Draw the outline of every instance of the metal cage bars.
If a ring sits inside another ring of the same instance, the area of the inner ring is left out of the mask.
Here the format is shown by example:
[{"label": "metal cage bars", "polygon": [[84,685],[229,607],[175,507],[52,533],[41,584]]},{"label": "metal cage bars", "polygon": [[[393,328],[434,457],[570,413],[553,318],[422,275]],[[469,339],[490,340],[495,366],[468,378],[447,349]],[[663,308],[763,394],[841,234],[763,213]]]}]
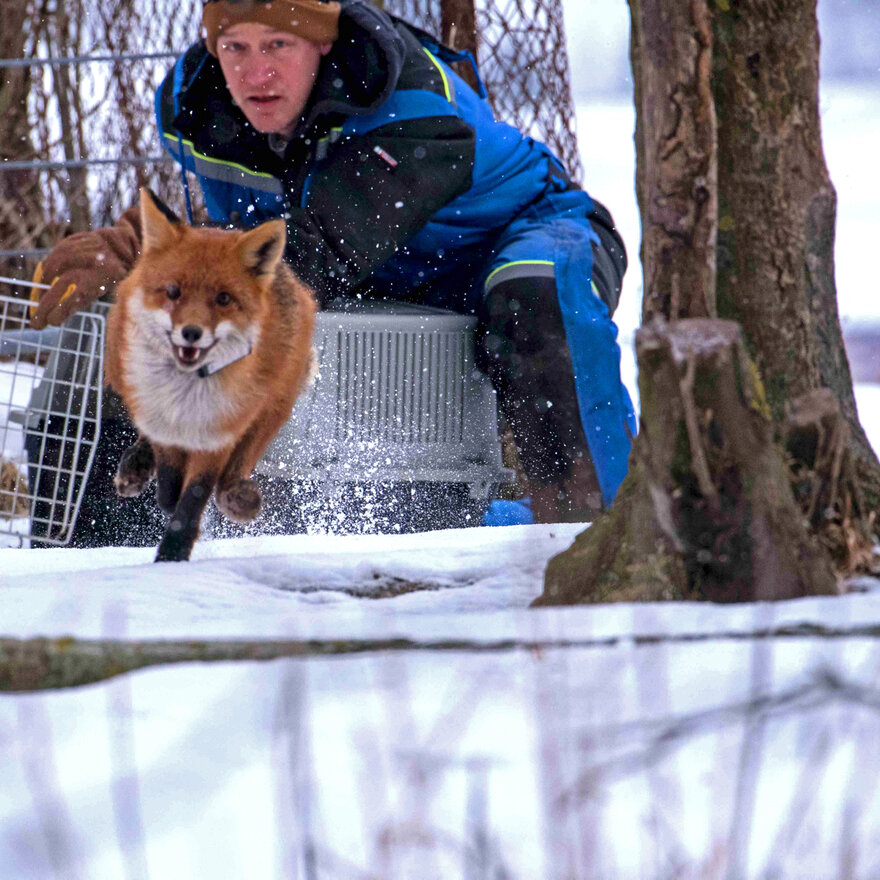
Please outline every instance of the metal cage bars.
[{"label": "metal cage bars", "polygon": [[33,539],[50,545],[63,545],[69,542],[95,452],[101,419],[105,321],[103,315],[80,312],[63,327],[40,331],[26,330],[25,308],[20,300],[0,295],[0,454],[7,479],[0,483],[0,536],[7,545]]}]

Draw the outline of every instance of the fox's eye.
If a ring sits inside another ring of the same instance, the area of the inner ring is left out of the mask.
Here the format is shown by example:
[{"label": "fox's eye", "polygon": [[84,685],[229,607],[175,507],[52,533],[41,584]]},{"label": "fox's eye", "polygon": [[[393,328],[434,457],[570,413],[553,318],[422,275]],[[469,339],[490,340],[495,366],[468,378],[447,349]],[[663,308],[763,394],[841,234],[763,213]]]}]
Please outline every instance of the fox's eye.
[{"label": "fox's eye", "polygon": [[167,285],[165,289],[166,295],[169,300],[175,300],[179,299],[181,295],[181,291],[178,285]]},{"label": "fox's eye", "polygon": [[226,306],[232,303],[233,297],[229,293],[225,291],[221,291],[215,296],[215,301],[218,306]]}]

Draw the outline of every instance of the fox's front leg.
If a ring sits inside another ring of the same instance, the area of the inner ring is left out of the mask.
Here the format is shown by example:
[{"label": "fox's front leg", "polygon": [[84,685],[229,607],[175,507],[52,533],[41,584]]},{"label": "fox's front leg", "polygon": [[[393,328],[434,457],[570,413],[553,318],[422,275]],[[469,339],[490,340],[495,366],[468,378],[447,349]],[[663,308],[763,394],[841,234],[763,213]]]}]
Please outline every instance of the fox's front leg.
[{"label": "fox's front leg", "polygon": [[187,456],[185,472],[181,492],[157,551],[155,561],[185,561],[189,559],[193,546],[199,535],[202,514],[217,481],[220,472],[228,457],[228,450],[221,453],[191,453]]},{"label": "fox's front leg", "polygon": [[118,495],[122,497],[136,497],[141,495],[149,482],[155,474],[156,466],[156,460],[153,448],[149,440],[141,434],[135,443],[126,450],[121,456],[113,482]]},{"label": "fox's front leg", "polygon": [[173,514],[181,496],[187,458],[186,453],[181,449],[169,447],[156,447],[156,468],[157,490],[156,495],[157,503],[162,511],[169,515]]},{"label": "fox's front leg", "polygon": [[246,523],[255,520],[261,510],[262,498],[259,486],[250,476],[260,457],[289,416],[288,412],[280,408],[262,412],[233,450],[219,480],[216,493],[216,503],[223,514],[233,522]]}]

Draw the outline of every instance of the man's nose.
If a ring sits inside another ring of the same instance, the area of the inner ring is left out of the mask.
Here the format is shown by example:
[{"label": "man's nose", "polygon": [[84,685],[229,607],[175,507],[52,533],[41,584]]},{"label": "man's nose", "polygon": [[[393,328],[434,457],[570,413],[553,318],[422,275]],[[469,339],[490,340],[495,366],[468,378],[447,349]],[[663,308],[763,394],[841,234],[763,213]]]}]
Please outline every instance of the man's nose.
[{"label": "man's nose", "polygon": [[242,80],[249,85],[258,85],[266,82],[275,76],[275,68],[273,62],[266,55],[261,52],[255,52],[246,61],[242,63],[241,74]]}]

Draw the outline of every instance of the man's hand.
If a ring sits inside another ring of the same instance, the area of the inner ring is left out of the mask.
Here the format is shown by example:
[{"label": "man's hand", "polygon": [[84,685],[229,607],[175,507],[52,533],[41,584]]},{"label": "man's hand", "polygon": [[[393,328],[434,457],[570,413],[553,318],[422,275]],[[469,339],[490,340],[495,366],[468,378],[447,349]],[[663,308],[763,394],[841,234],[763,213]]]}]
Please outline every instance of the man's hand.
[{"label": "man's hand", "polygon": [[38,305],[31,308],[31,326],[35,329],[41,329],[48,324],[57,325],[62,323],[74,312],[82,309],[114,287],[120,273],[107,272],[99,255],[97,243],[90,241],[91,233],[81,233],[65,239],[55,247],[45,261],[38,264],[33,280],[34,284],[50,283],[50,290],[32,287],[30,299]]},{"label": "man's hand", "polygon": [[139,250],[140,226],[137,209],[129,209],[115,226],[72,235],[58,243],[45,260],[38,265],[33,278],[34,284],[50,284],[50,289],[32,288],[30,298],[35,304],[30,311],[30,325],[35,329],[43,329],[47,324],[60,325],[75,312],[86,308],[94,301],[115,290],[117,283],[126,277],[133,266]]}]

